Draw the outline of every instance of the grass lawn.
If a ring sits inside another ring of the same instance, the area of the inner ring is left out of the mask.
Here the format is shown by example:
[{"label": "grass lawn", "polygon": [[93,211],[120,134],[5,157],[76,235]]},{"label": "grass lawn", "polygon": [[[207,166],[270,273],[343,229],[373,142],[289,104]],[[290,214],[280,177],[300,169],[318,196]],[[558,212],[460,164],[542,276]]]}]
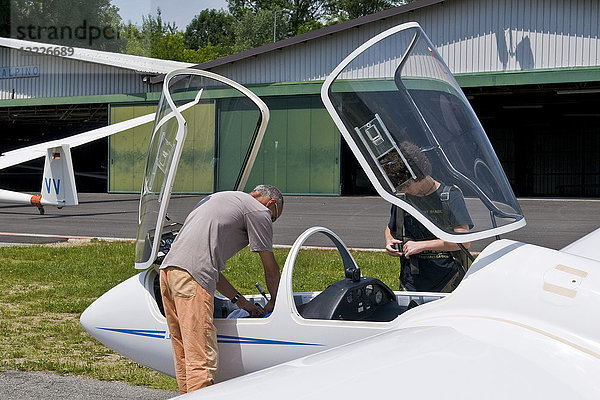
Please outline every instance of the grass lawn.
[{"label": "grass lawn", "polygon": [[[85,245],[6,247],[0,249],[0,370],[53,371],[62,374],[84,375],[95,379],[120,381],[153,388],[177,390],[176,380],[137,364],[113,352],[91,337],[80,325],[79,316],[94,300],[114,286],[139,272],[133,268],[134,244],[127,242],[105,242],[93,241]],[[327,285],[343,278],[342,263],[336,250],[301,250],[294,271],[294,291],[323,290]],[[254,284],[258,280],[266,288],[259,256],[244,250],[229,261],[225,275],[243,293],[257,293]],[[364,275],[379,278],[393,289],[397,289],[398,264],[381,252],[352,252]],[[275,249],[275,255],[282,268],[289,249]]]}]

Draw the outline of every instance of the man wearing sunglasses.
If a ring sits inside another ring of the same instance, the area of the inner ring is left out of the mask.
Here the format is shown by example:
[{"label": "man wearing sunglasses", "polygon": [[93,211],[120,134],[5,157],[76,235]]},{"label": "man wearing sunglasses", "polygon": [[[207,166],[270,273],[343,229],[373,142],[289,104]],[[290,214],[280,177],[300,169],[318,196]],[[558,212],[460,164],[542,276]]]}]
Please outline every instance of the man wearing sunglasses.
[{"label": "man wearing sunglasses", "polygon": [[[161,265],[160,283],[165,313],[173,347],[176,376],[180,392],[185,393],[213,384],[218,362],[216,332],[213,322],[214,298],[215,289],[227,297],[238,307],[245,310],[252,316],[260,316],[273,310],[280,277],[280,269],[273,253],[273,232],[272,225],[283,212],[283,196],[275,186],[259,185],[249,194],[238,191],[217,192],[204,198],[189,214]],[[264,270],[267,287],[271,297],[263,310],[244,298],[222,274],[226,261],[248,245],[251,251],[259,254]]]}]

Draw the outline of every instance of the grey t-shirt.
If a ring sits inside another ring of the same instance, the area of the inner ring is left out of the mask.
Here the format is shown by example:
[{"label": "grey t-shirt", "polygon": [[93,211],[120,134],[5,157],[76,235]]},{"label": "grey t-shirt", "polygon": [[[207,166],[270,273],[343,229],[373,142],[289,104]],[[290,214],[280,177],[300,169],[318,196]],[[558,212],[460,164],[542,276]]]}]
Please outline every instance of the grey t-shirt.
[{"label": "grey t-shirt", "polygon": [[225,262],[248,244],[252,252],[263,251],[272,251],[272,238],[273,234],[270,210],[247,193],[235,191],[228,191],[215,193],[204,198],[187,217],[163,262],[161,267],[174,266],[187,270],[200,285],[211,292],[215,292],[219,272],[225,269]]}]

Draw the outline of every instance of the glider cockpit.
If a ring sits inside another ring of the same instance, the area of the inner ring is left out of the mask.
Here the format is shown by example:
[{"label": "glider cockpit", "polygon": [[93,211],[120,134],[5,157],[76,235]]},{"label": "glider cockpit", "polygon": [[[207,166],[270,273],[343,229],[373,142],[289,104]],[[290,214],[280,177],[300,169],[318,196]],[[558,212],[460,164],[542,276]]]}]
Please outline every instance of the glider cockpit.
[{"label": "glider cockpit", "polygon": [[[295,314],[304,319],[375,322],[390,322],[410,308],[445,296],[445,294],[395,292],[377,278],[362,276],[359,268],[345,245],[337,235],[328,229],[320,227],[313,227],[300,236],[292,248],[282,274],[281,293],[291,293],[286,300],[286,309],[295,310]],[[305,241],[314,234],[322,234],[329,238],[338,252],[343,271],[339,271],[341,279],[328,285],[323,291],[309,292],[294,292],[294,279],[298,279],[293,271]],[[216,293],[215,298],[214,319],[227,319],[237,308],[230,300]],[[154,271],[149,271],[151,284],[149,288],[162,315],[164,315],[159,286],[159,275]],[[173,230],[168,230],[162,234],[159,260],[168,252],[173,236]],[[263,308],[266,304],[268,297],[261,295],[246,295],[246,297]],[[177,223],[167,228],[177,227]]]}]

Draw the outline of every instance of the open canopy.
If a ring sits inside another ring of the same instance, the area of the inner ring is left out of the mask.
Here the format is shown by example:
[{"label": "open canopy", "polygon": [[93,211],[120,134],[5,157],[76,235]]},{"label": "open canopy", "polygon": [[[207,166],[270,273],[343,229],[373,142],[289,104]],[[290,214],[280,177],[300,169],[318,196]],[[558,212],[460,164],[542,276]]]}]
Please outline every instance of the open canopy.
[{"label": "open canopy", "polygon": [[[169,219],[167,213],[172,191],[177,188],[176,174],[178,169],[188,169],[193,182],[185,182],[183,191],[204,192],[210,193],[216,190],[243,190],[256,156],[269,119],[268,108],[258,97],[244,87],[222,76],[201,70],[186,69],[173,71],[166,76],[150,142],[139,207],[139,221],[136,246],[135,263],[136,268],[143,269],[152,265],[158,254],[163,228]],[[223,150],[219,145],[222,141],[236,143],[237,160],[229,154],[227,166],[217,170],[217,160]],[[182,213],[184,217],[190,211],[188,207]],[[187,140],[189,145],[183,148]]]},{"label": "open canopy", "polygon": [[[525,221],[502,168],[482,127],[465,96],[446,65],[418,23],[407,23],[385,31],[362,45],[341,62],[326,80],[322,89],[322,99],[328,111],[375,188],[383,198],[414,216],[437,237],[452,242],[465,242],[505,233],[525,225]],[[423,175],[430,176],[442,185],[462,193],[473,224],[468,233],[458,233],[431,215],[436,211],[402,193],[410,182],[420,180]],[[414,161],[409,153],[415,147],[428,166]]]}]

